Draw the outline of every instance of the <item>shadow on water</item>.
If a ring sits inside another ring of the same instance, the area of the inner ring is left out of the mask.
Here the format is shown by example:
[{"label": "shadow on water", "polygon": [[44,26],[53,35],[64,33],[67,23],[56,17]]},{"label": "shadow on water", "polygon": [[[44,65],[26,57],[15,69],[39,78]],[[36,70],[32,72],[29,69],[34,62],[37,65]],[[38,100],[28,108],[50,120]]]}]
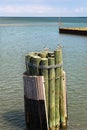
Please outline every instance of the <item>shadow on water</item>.
[{"label": "shadow on water", "polygon": [[25,119],[25,115],[23,111],[22,110],[18,110],[16,111],[10,111],[3,114],[4,121],[5,119],[6,121],[6,122],[10,123],[11,126],[18,128],[22,130],[28,130],[26,128]]},{"label": "shadow on water", "polygon": [[[6,122],[10,123],[10,125],[17,129],[25,130],[29,130],[26,128],[25,118],[25,114],[22,110],[19,110],[15,111],[10,111],[3,114],[3,118]],[[68,130],[66,129],[61,129],[55,128],[55,130]],[[52,130],[52,129],[51,128],[51,130]],[[53,130],[54,130],[54,129],[53,128]]]}]

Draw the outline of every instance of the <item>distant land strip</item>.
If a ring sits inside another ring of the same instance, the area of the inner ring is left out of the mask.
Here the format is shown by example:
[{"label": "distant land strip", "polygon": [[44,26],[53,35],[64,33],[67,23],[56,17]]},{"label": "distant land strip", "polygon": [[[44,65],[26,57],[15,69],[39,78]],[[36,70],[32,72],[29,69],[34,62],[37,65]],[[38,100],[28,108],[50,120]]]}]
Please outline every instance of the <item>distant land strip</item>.
[{"label": "distant land strip", "polygon": [[59,33],[69,34],[82,35],[87,36],[87,27],[83,28],[59,28]]},{"label": "distant land strip", "polygon": [[57,24],[51,24],[53,23],[48,24],[50,23],[46,24],[48,23],[45,24],[41,23],[43,24],[33,23],[25,24],[27,23],[22,24],[18,24],[17,22],[17,24],[13,24],[9,23],[10,24],[0,24],[0,28],[2,26],[55,26]]}]

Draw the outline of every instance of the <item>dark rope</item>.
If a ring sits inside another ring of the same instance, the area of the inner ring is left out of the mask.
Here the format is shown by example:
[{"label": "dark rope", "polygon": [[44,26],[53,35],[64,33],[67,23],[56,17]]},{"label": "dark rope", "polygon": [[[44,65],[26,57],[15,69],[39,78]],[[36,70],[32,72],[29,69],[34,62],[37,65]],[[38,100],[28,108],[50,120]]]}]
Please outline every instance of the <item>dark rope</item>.
[{"label": "dark rope", "polygon": [[41,65],[37,66],[36,64],[28,63],[26,61],[26,64],[30,67],[41,69],[53,69],[62,67],[63,63],[64,62],[54,65],[48,65],[50,66]]}]

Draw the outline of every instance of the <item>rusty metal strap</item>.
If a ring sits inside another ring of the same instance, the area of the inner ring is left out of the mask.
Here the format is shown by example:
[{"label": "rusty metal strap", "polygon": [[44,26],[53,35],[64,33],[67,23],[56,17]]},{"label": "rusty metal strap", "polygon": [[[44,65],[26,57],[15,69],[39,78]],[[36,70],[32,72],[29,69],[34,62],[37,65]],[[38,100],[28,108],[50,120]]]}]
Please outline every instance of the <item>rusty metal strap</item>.
[{"label": "rusty metal strap", "polygon": [[54,65],[44,66],[46,65],[41,65],[37,66],[36,64],[29,63],[25,63],[28,64],[29,68],[30,67],[41,69],[46,69],[46,70],[50,69],[54,69],[62,67],[63,63],[62,61],[62,63]]}]

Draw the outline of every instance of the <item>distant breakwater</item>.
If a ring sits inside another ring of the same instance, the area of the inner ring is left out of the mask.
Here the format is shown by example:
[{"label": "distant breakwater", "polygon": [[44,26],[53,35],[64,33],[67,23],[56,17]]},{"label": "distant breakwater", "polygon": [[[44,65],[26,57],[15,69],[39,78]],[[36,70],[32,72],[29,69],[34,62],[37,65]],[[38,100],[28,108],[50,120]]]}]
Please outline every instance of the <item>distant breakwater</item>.
[{"label": "distant breakwater", "polygon": [[59,33],[72,34],[78,35],[82,35],[87,36],[87,28],[59,28]]}]

